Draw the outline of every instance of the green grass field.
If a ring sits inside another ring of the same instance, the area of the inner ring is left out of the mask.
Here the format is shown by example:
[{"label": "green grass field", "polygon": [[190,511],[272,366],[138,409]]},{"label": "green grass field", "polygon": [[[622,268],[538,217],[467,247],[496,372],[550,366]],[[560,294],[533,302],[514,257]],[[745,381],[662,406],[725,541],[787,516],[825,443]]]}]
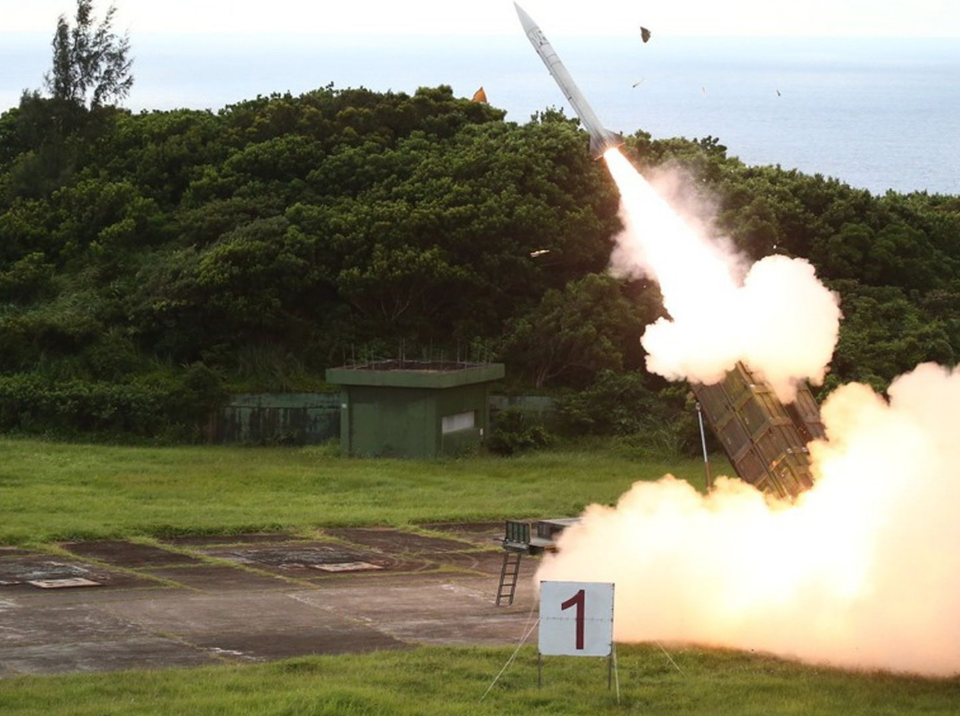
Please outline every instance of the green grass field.
[{"label": "green grass field", "polygon": [[[620,704],[608,686],[605,660],[547,658],[542,689],[537,687],[537,659],[535,649],[525,646],[508,665],[515,648],[426,648],[359,655],[317,656],[257,665],[214,666],[195,669],[7,678],[0,680],[0,715],[264,714],[459,715],[653,714],[716,715],[751,714],[957,714],[960,710],[960,678],[938,680],[878,673],[851,673],[741,652],[641,645],[618,647]],[[299,533],[336,525],[405,525],[444,520],[493,520],[578,514],[589,502],[612,503],[636,480],[654,480],[669,472],[703,486],[703,468],[698,460],[652,462],[612,443],[510,458],[487,457],[434,461],[360,460],[338,458],[335,448],[117,447],[3,439],[0,443],[0,544],[43,546],[58,539],[117,538],[282,529]],[[730,472],[724,460],[714,458],[715,472]]]},{"label": "green grass field", "polygon": [[297,531],[327,526],[397,526],[447,520],[497,520],[513,517],[577,516],[589,502],[612,503],[636,480],[654,480],[670,472],[704,486],[702,463],[696,460],[654,462],[636,460],[629,451],[608,447],[547,452],[509,458],[489,456],[433,461],[340,459],[336,447],[256,448],[199,446],[148,448],[52,443],[42,441],[0,439],[0,543],[35,543],[53,540],[224,533],[285,529]]},{"label": "green grass field", "polygon": [[314,656],[258,665],[141,672],[0,679],[0,715],[286,715],[668,715],[953,715],[960,709],[960,682],[877,674],[858,674],[802,665],[746,653],[697,649],[668,649],[645,645],[618,647],[619,705],[616,688],[608,689],[606,659],[545,658],[542,687],[538,687],[536,649],[524,648],[508,666],[514,649],[429,648],[358,655]]}]

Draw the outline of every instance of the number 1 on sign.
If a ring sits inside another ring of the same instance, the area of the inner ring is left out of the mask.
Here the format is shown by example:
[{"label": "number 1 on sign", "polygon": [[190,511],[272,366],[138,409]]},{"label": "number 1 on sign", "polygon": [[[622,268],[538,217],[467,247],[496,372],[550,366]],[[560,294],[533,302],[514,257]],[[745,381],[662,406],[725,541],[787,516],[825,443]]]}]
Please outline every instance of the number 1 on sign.
[{"label": "number 1 on sign", "polygon": [[575,645],[577,650],[584,650],[584,644],[585,606],[585,590],[581,588],[579,591],[561,604],[561,610],[566,610],[573,606],[576,606],[575,631],[576,636]]},{"label": "number 1 on sign", "polygon": [[613,603],[614,587],[613,583],[556,581],[541,581],[540,586],[541,607],[539,649],[542,655],[571,655],[605,657],[611,654],[612,645]]}]

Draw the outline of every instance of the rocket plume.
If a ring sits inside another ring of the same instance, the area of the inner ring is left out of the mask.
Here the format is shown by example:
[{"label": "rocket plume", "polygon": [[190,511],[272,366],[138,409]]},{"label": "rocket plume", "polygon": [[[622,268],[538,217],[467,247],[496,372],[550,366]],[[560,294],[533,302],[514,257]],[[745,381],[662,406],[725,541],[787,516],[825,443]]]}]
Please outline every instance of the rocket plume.
[{"label": "rocket plume", "polygon": [[[702,495],[685,482],[668,476],[656,482],[637,482],[613,507],[589,506],[579,522],[560,536],[557,555],[545,557],[536,579],[615,582],[616,586],[615,638],[621,642],[679,642],[757,650],[806,661],[860,669],[882,669],[942,676],[960,674],[960,524],[955,520],[960,501],[960,372],[926,363],[891,383],[887,400],[863,384],[839,387],[821,406],[827,439],[810,444],[816,485],[791,503],[774,500],[738,479],[719,478],[710,494]],[[819,284],[807,262],[775,257],[754,265],[739,283],[736,261],[724,256],[670,209],[622,157],[607,157],[620,187],[630,226],[614,261],[651,274],[660,282],[671,319],[654,325],[643,335],[644,347],[657,356],[650,364],[672,377],[709,381],[737,358],[788,388],[795,377],[822,378],[836,337],[839,314],[834,297]],[[738,325],[765,324],[773,350],[758,345],[765,336],[745,337]],[[791,325],[789,342],[772,321]]]},{"label": "rocket plume", "polygon": [[804,378],[821,385],[838,336],[840,313],[838,299],[817,280],[813,267],[805,260],[776,255],[765,258],[748,269],[741,282],[745,260],[711,241],[693,221],[681,217],[634,168],[618,150],[612,150],[603,155],[621,192],[621,209],[625,227],[612,258],[613,269],[626,273],[647,275],[658,281],[670,319],[663,318],[648,327],[641,341],[648,354],[647,369],[672,380],[684,379],[705,384],[717,383],[740,359],[766,380],[784,403],[794,400],[796,383]]}]

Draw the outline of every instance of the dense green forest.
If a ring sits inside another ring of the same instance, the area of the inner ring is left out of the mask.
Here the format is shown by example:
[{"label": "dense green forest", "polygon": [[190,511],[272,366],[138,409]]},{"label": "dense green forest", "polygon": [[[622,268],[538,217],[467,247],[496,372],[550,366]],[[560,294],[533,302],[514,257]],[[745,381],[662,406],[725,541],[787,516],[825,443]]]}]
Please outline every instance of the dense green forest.
[{"label": "dense green forest", "polygon": [[[412,95],[330,86],[300,95],[270,95],[212,111],[181,110],[134,113],[105,103],[26,91],[19,106],[0,115],[0,429],[28,432],[101,432],[178,439],[196,438],[198,420],[228,392],[322,389],[325,368],[352,360],[394,356],[498,360],[508,365],[507,390],[554,392],[572,431],[626,434],[681,426],[685,390],[645,374],[639,335],[663,311],[655,283],[614,279],[605,272],[619,223],[617,192],[603,163],[590,160],[585,133],[561,112],[548,108],[525,123],[505,122],[503,110],[454,96],[450,87],[422,88]],[[810,258],[824,280],[841,294],[844,321],[827,388],[856,379],[883,389],[894,376],[927,359],[953,365],[960,354],[960,198],[922,193],[873,195],[833,179],[741,163],[715,138],[654,140],[642,129],[627,138],[624,151],[641,171],[677,165],[692,178],[695,191],[718,205],[717,227],[754,259],[775,252]]]}]

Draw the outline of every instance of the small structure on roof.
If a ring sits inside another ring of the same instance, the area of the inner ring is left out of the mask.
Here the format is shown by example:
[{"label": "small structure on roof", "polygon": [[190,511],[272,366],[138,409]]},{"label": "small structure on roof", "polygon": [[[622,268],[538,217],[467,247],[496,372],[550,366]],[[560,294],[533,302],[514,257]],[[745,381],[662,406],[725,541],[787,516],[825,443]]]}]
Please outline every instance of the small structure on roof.
[{"label": "small structure on roof", "polygon": [[341,386],[341,451],[344,456],[428,458],[463,453],[480,447],[489,431],[489,385],[505,376],[504,364],[431,361],[387,360],[327,369],[326,381]]}]

